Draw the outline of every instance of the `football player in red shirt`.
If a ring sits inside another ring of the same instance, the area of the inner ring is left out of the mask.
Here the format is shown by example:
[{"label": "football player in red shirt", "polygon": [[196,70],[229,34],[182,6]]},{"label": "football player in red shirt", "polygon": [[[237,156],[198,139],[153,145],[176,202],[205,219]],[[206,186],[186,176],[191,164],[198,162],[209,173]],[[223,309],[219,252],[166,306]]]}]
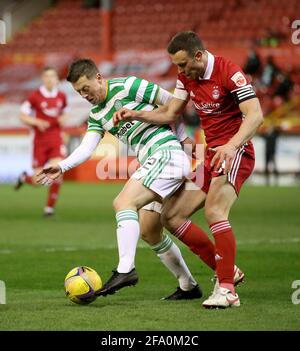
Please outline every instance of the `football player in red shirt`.
[{"label": "football player in red shirt", "polygon": [[[162,218],[164,226],[181,240],[209,266],[216,272],[217,280],[213,293],[202,305],[207,308],[224,308],[232,306],[236,307],[240,306],[239,296],[235,292],[234,285],[236,244],[232,228],[228,219],[230,210],[238,196],[241,186],[250,175],[254,167],[255,162],[253,145],[250,140],[264,120],[259,102],[248,79],[242,71],[240,67],[223,57],[215,56],[206,50],[196,33],[190,31],[179,33],[173,37],[168,47],[168,51],[174,64],[178,66],[178,79],[173,99],[165,106],[160,107],[150,112],[124,109],[117,112],[114,117],[115,123],[123,119],[129,120],[134,119],[150,123],[163,124],[172,123],[178,119],[190,98],[193,102],[201,122],[201,126],[205,133],[207,145],[205,152],[204,171],[204,179],[202,188],[196,191],[181,189],[174,194],[165,205]],[[204,231],[189,220],[190,215],[203,206],[205,216],[215,240],[214,246]]]},{"label": "football player in red shirt", "polygon": [[[35,178],[45,164],[51,164],[56,163],[63,159],[66,155],[66,149],[63,142],[62,131],[62,126],[67,117],[66,112],[67,103],[65,94],[57,89],[59,81],[57,71],[52,67],[44,67],[41,77],[43,84],[38,90],[34,91],[22,105],[21,110],[20,118],[23,123],[32,128],[33,132],[33,162],[32,166],[34,170],[34,175],[30,176],[25,172],[20,176],[15,186],[16,190],[20,188],[24,183],[36,185]],[[49,187],[47,203],[44,209],[44,215],[49,216],[54,214],[54,208],[58,197],[62,179],[58,179]]]}]

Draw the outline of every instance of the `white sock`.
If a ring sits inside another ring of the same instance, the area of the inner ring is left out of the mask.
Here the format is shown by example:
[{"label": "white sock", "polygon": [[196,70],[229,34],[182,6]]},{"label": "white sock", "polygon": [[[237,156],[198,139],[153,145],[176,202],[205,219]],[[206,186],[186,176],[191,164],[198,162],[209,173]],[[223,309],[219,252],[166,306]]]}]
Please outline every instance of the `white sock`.
[{"label": "white sock", "polygon": [[119,255],[119,263],[117,269],[118,273],[127,273],[131,271],[134,267],[135,256],[137,244],[139,239],[140,231],[138,216],[137,212],[132,210],[123,210],[116,213],[117,226],[117,236]]},{"label": "white sock", "polygon": [[190,290],[195,287],[197,283],[193,277],[186,264],[177,245],[173,242],[169,236],[164,234],[163,240],[159,243],[150,247],[155,251],[157,255],[170,272],[172,272],[174,276],[178,279],[180,288],[186,291]]}]

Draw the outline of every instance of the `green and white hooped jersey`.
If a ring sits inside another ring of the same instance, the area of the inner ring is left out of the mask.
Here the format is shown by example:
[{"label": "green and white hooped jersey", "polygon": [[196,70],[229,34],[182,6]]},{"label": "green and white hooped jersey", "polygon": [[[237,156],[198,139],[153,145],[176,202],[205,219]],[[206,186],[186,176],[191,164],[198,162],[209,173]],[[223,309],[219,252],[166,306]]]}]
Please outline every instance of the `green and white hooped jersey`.
[{"label": "green and white hooped jersey", "polygon": [[114,126],[112,117],[114,113],[123,107],[134,110],[141,110],[150,111],[155,108],[155,101],[159,90],[159,86],[142,79],[132,76],[113,79],[107,81],[107,95],[105,101],[95,106],[91,109],[88,123],[88,131],[96,131],[103,136],[106,130],[123,142],[129,145],[135,154],[141,164],[156,151],[164,148],[171,149],[181,149],[179,142],[168,125],[159,126],[137,121],[121,121],[118,126]]}]

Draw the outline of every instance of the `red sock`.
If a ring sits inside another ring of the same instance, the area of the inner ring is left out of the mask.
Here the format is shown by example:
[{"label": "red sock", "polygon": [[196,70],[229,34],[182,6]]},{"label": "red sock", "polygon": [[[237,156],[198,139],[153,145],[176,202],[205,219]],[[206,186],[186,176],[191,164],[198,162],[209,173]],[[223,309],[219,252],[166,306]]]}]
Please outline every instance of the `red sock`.
[{"label": "red sock", "polygon": [[59,192],[60,187],[62,182],[61,180],[56,180],[50,185],[48,193],[47,207],[55,208],[54,207],[58,198]]},{"label": "red sock", "polygon": [[188,220],[181,225],[173,234],[181,241],[188,246],[190,250],[202,259],[210,268],[214,270],[216,269],[215,252],[215,248],[212,242],[209,238],[207,234],[199,227]]},{"label": "red sock", "polygon": [[234,286],[233,282],[234,276],[234,268],[236,247],[235,238],[229,222],[228,220],[223,220],[210,225],[211,230],[215,239],[216,254],[215,258],[216,262],[216,272],[219,280],[220,286],[226,288],[230,290],[234,293]]},{"label": "red sock", "polygon": [[24,182],[27,184],[33,185],[33,177],[26,174],[24,177]]}]

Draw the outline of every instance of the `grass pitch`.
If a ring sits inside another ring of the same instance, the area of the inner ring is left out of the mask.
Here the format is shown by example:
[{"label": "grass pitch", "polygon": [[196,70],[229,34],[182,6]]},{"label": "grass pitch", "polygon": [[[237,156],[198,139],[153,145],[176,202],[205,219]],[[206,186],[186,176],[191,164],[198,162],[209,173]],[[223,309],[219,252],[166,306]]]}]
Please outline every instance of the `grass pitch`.
[{"label": "grass pitch", "polygon": [[[201,307],[201,302],[212,291],[211,272],[186,247],[179,245],[188,265],[204,291],[204,297],[200,300],[176,302],[161,301],[160,298],[169,294],[176,288],[177,282],[148,247],[141,242],[137,252],[136,266],[141,280],[136,287],[125,289],[112,296],[98,299],[89,306],[73,305],[64,295],[63,287],[64,277],[71,268],[80,265],[87,265],[97,270],[104,281],[109,277],[118,260],[116,243],[114,215],[111,204],[113,198],[121,188],[121,184],[87,185],[69,183],[63,185],[56,216],[52,218],[42,218],[42,210],[46,195],[46,189],[25,187],[15,193],[10,186],[0,185],[0,279],[6,283],[7,305],[0,305],[0,330],[198,330],[300,330],[300,305],[292,304],[292,282],[300,279],[300,187],[279,188],[275,187],[245,187],[231,214],[231,223],[237,238],[237,263],[246,272],[246,283],[238,289],[242,305],[239,309],[219,310],[206,310]],[[207,229],[201,210],[192,218]]]}]

